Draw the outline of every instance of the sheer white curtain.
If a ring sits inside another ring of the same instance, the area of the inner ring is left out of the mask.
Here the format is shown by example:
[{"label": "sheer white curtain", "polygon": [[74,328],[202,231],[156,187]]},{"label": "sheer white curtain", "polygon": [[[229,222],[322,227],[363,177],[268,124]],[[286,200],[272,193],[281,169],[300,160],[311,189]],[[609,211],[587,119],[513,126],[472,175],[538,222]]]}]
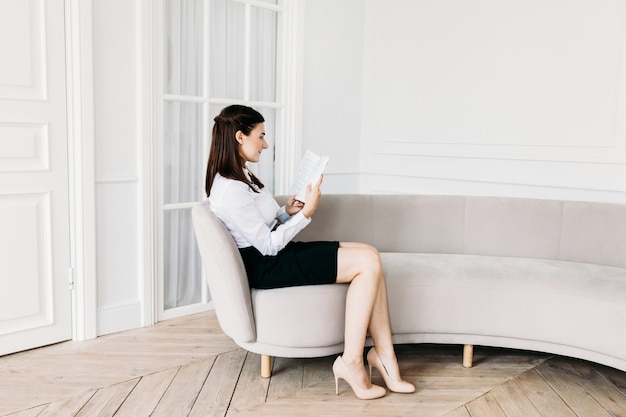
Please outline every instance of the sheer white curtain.
[{"label": "sheer white curtain", "polygon": [[261,161],[254,169],[260,176],[268,189],[273,192],[274,174],[274,139],[276,132],[278,109],[276,89],[278,24],[280,7],[275,0],[268,0],[269,9],[230,0],[164,0],[163,137],[162,159],[163,163],[163,231],[162,235],[163,303],[164,310],[201,303],[206,290],[192,227],[190,209],[194,203],[204,198],[205,165],[210,144],[210,134],[215,116],[226,104],[251,102],[266,117],[266,130],[270,144]]},{"label": "sheer white curtain", "polygon": [[[264,152],[260,164],[251,167],[273,193],[274,181],[274,141],[278,133],[276,129],[276,106],[271,106],[277,102],[277,55],[279,14],[276,10],[254,7],[230,0],[211,0],[210,4],[209,87],[211,98],[219,100],[223,99],[241,102],[267,103],[267,106],[252,104],[267,119],[265,124],[269,148]],[[224,105],[211,105],[211,120]],[[275,0],[266,3],[277,4]]]},{"label": "sheer white curtain", "polygon": [[203,1],[169,0],[165,3],[165,52],[164,89],[166,94],[181,96],[180,100],[169,100],[164,103],[163,190],[163,202],[166,209],[163,214],[163,299],[165,309],[201,302],[203,284],[199,255],[195,246],[189,208],[178,208],[178,204],[197,201],[202,197],[203,182],[203,132],[202,103],[182,100],[203,97],[203,56],[204,42]]}]

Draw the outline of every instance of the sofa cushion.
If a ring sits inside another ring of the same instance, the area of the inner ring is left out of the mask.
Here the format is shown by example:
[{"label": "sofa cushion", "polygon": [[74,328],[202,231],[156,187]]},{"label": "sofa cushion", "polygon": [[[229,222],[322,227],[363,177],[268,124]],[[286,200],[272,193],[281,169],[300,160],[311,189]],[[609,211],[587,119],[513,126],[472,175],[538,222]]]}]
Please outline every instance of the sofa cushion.
[{"label": "sofa cushion", "polygon": [[561,253],[559,259],[581,262],[585,262],[622,267],[626,267],[626,211],[623,205],[604,203],[578,202],[565,202],[562,223]]},{"label": "sofa cushion", "polygon": [[[311,224],[301,231],[294,240],[307,241],[351,241],[368,243],[372,244],[376,243],[374,229],[370,227],[361,227],[362,225],[374,223],[373,214],[373,196],[353,194],[334,195],[330,194],[322,198],[312,218]],[[284,205],[288,199],[288,196],[279,196],[275,198],[280,205]]]},{"label": "sofa cushion", "polygon": [[626,343],[626,330],[619,332],[608,332],[604,329],[623,329],[626,321],[626,268],[610,267],[590,264],[526,258],[514,258],[487,256],[397,253],[381,253],[387,282],[391,323],[393,334],[431,333],[479,335],[531,340],[568,345],[621,357]]},{"label": "sofa cushion", "polygon": [[[375,230],[375,240],[371,243],[381,252],[452,253],[463,253],[465,236],[465,198],[457,196],[388,195],[378,195],[373,198],[373,208],[370,212],[370,220],[363,224]],[[336,216],[342,218],[347,216]]]},{"label": "sofa cushion", "polygon": [[513,256],[529,258],[558,259],[560,239],[563,202],[559,201],[495,197],[465,197],[465,222],[464,229],[465,249],[456,253],[497,256]]},{"label": "sofa cushion", "polygon": [[[394,335],[411,334],[468,334],[532,340],[558,344],[569,344],[593,351],[611,353],[618,357],[626,344],[626,332],[606,334],[605,328],[622,328],[626,318],[626,269],[589,264],[528,258],[514,258],[472,255],[421,254],[408,253],[381,253],[387,283],[391,323]],[[323,285],[252,291],[252,299],[257,326],[257,341],[296,348],[335,345],[343,341],[345,298],[348,285]]]}]

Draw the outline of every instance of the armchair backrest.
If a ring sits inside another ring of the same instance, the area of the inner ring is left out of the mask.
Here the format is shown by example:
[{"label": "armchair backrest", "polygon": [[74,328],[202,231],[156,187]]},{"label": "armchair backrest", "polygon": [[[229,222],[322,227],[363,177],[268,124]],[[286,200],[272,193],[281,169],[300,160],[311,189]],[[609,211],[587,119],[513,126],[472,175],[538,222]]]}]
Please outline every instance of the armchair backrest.
[{"label": "armchair backrest", "polygon": [[192,216],[196,238],[201,256],[203,267],[218,320],[223,332],[234,340],[248,343],[256,341],[256,334],[249,286],[244,266],[238,249],[231,235],[224,225],[213,213],[210,209],[207,201],[195,205],[192,210]]}]

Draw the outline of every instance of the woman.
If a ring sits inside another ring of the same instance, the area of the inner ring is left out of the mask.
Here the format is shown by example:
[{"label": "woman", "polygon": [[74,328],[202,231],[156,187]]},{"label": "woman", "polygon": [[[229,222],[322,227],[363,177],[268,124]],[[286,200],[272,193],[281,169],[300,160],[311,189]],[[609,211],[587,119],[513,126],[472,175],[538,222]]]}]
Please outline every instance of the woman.
[{"label": "woman", "polygon": [[[284,207],[280,207],[258,178],[248,170],[246,164],[258,162],[262,151],[268,147],[265,137],[263,116],[251,107],[233,105],[225,108],[215,117],[206,180],[206,190],[212,210],[230,231],[241,253],[251,287],[264,289],[290,286],[339,283],[350,283],[346,301],[344,352],[335,361],[332,367],[338,392],[338,379],[344,379],[360,399],[372,399],[384,396],[387,392],[384,388],[371,383],[372,368],[377,368],[390,391],[409,393],[414,392],[416,387],[401,378],[391,336],[386,290],[379,253],[375,248],[365,244],[349,242],[291,242],[297,233],[309,224],[319,202],[321,179],[315,184],[307,187],[305,202],[296,201],[293,195]],[[363,361],[363,350],[368,329],[375,346],[369,350],[367,357],[370,373],[368,378]]]}]

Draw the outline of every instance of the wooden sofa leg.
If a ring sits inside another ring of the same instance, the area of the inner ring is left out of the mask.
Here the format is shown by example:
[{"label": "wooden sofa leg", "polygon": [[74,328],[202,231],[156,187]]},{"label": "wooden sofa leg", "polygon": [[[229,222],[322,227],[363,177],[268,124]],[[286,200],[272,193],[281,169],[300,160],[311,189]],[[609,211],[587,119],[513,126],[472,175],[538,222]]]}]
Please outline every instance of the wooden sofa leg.
[{"label": "wooden sofa leg", "polygon": [[473,365],[473,345],[469,344],[465,344],[463,350],[463,366],[467,368],[471,368]]},{"label": "wooden sofa leg", "polygon": [[263,378],[267,378],[271,377],[271,356],[267,355],[261,355],[261,375]]}]

